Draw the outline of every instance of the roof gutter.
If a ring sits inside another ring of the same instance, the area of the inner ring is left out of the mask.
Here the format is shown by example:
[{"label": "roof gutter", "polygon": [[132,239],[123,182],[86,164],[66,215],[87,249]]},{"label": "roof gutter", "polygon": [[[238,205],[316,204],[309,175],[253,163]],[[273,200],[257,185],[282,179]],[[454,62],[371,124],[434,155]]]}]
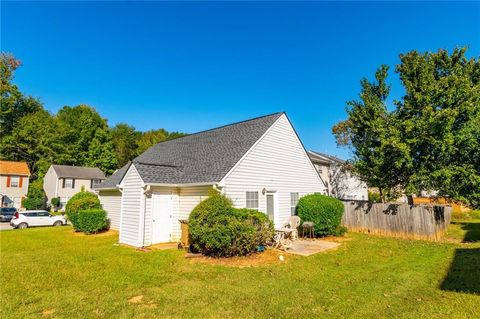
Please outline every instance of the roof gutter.
[{"label": "roof gutter", "polygon": [[219,184],[216,182],[204,182],[202,183],[190,183],[176,184],[158,183],[145,183],[145,185],[153,186],[166,187],[186,187],[203,186],[207,186]]}]

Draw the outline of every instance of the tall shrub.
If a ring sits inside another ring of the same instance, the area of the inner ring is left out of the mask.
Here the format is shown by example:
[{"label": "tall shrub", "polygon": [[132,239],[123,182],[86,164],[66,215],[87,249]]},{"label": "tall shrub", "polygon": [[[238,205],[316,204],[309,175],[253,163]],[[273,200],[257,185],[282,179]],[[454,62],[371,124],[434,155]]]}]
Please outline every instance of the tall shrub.
[{"label": "tall shrub", "polygon": [[73,196],[67,203],[66,207],[65,212],[69,221],[71,222],[73,227],[76,231],[80,231],[78,219],[78,215],[79,211],[83,210],[94,209],[102,209],[100,202],[96,194],[84,191],[81,191]]},{"label": "tall shrub", "polygon": [[78,230],[83,232],[87,234],[92,234],[107,228],[108,226],[107,216],[106,212],[102,209],[88,209],[86,210],[80,210],[77,215],[77,222]]},{"label": "tall shrub", "polygon": [[43,190],[43,179],[37,179],[37,180],[30,183],[29,186],[27,197],[23,200],[22,205],[24,207],[28,210],[43,209],[45,205],[45,194]]},{"label": "tall shrub", "polygon": [[314,227],[315,235],[319,236],[336,235],[340,232],[340,233],[344,230],[340,225],[341,219],[344,212],[344,206],[342,202],[335,198],[319,194],[313,194],[302,197],[299,201],[297,208],[297,212],[302,221],[306,222],[306,221],[314,223]]},{"label": "tall shrub", "polygon": [[217,193],[212,195],[196,206],[190,215],[189,222],[189,228],[192,244],[194,249],[206,255],[221,257],[225,257],[239,255],[246,255],[255,252],[258,246],[264,244],[273,237],[273,226],[266,215],[257,211],[246,209],[234,209],[231,202],[227,197]]}]

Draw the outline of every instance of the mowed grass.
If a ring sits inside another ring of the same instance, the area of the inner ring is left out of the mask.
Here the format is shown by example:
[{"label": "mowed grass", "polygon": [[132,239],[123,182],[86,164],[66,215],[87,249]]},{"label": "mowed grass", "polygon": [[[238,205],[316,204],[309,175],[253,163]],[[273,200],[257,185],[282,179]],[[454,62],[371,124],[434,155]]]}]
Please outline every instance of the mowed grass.
[{"label": "mowed grass", "polygon": [[480,242],[462,243],[436,243],[385,238],[351,233],[339,249],[307,257],[286,255],[286,262],[245,268],[240,268],[212,265],[185,258],[183,251],[173,250],[142,252],[116,244],[117,236],[75,236],[70,227],[60,227],[5,231],[0,232],[1,250],[0,266],[1,318],[230,318],[480,318]]}]

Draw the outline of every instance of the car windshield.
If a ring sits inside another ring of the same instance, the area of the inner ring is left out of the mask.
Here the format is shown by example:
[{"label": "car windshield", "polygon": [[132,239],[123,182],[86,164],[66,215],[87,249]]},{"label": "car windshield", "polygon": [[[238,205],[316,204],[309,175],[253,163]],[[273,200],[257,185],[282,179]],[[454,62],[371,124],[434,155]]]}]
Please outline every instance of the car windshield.
[{"label": "car windshield", "polygon": [[16,209],[12,207],[9,207],[5,208],[1,208],[1,212],[5,214],[5,213],[8,214],[14,214],[16,211]]}]

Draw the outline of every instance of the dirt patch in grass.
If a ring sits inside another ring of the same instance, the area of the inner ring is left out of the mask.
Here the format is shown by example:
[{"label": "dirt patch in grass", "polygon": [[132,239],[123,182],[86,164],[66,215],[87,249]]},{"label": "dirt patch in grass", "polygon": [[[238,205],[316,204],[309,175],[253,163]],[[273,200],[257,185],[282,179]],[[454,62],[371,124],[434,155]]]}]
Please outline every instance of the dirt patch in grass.
[{"label": "dirt patch in grass", "polygon": [[277,250],[269,249],[262,253],[258,253],[247,256],[236,257],[220,258],[216,258],[204,256],[188,259],[193,263],[198,262],[213,265],[217,265],[242,268],[260,266],[268,264],[279,264],[287,262],[290,259],[295,257],[290,256],[284,252]]},{"label": "dirt patch in grass", "polygon": [[47,317],[53,314],[56,311],[53,309],[46,309],[42,311],[42,315],[45,317]]},{"label": "dirt patch in grass", "polygon": [[82,232],[73,232],[74,236],[82,236],[99,237],[112,236],[117,235],[118,237],[119,232],[115,230],[105,230],[107,231],[102,231],[95,234],[90,234],[88,235]]},{"label": "dirt patch in grass", "polygon": [[140,295],[132,297],[127,301],[130,303],[140,303],[142,301],[143,297],[143,295]]}]

